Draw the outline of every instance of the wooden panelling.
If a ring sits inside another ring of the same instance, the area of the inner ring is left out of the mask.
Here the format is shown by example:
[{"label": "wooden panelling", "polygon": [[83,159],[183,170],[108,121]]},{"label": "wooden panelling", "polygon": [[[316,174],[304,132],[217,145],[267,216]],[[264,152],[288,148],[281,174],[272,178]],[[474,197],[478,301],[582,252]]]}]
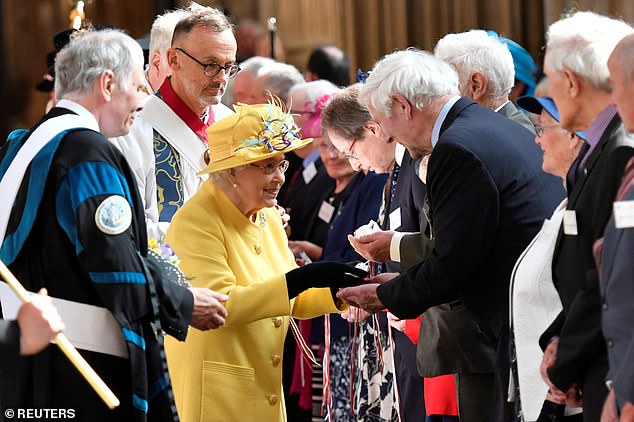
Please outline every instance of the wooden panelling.
[{"label": "wooden panelling", "polygon": [[[5,138],[9,130],[19,127],[28,127],[34,124],[43,112],[49,95],[36,91],[34,87],[46,70],[45,54],[53,49],[52,39],[54,34],[69,27],[70,0],[0,0],[0,8],[2,23],[1,29],[4,54],[0,61],[5,76],[0,83],[2,95],[0,130],[0,137]],[[112,24],[127,30],[133,37],[139,37],[148,32],[155,14],[154,2],[150,0],[123,1],[119,0],[92,0],[86,4],[85,14],[93,24],[104,23]],[[158,4],[166,1],[157,1]]]},{"label": "wooden panelling", "polygon": [[[601,13],[618,16],[630,22],[634,20],[634,1],[608,0],[199,0],[201,4],[224,8],[232,14],[236,21],[242,18],[251,18],[264,25],[268,17],[275,16],[278,21],[278,34],[286,46],[288,62],[303,70],[309,53],[318,44],[327,43],[339,46],[349,54],[353,74],[358,67],[368,70],[384,54],[410,46],[432,50],[438,39],[450,32],[460,32],[475,28],[492,29],[519,42],[540,62],[541,48],[544,43],[544,32],[550,24],[558,19],[565,9],[591,9]],[[0,107],[0,136],[5,137],[9,128],[31,126],[43,111],[47,96],[34,90],[34,86],[45,71],[45,54],[52,49],[52,35],[67,27],[71,0],[0,0],[2,47],[0,51],[0,87],[3,97]],[[190,0],[90,0],[86,7],[86,14],[93,23],[110,23],[126,29],[137,38],[147,32],[155,15],[175,5],[185,6]]]}]

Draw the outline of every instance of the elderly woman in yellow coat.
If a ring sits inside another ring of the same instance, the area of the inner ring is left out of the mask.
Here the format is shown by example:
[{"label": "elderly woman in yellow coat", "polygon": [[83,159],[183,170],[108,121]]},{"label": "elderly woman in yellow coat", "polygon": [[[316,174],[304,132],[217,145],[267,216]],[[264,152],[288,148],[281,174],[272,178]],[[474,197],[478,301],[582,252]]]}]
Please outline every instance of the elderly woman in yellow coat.
[{"label": "elderly woman in yellow coat", "polygon": [[179,416],[183,422],[218,421],[286,421],[283,399],[281,362],[289,315],[299,318],[312,318],[325,313],[342,311],[344,307],[338,307],[334,295],[338,287],[363,283],[364,272],[341,263],[328,262],[318,263],[298,268],[288,247],[281,217],[274,207],[288,164],[283,154],[306,145],[311,139],[301,139],[291,116],[275,105],[267,104],[255,106],[237,105],[236,114],[220,121],[207,129],[211,162],[204,171],[211,176],[197,194],[186,203],[173,218],[166,240],[181,259],[180,267],[185,274],[193,277],[192,285],[208,287],[229,296],[225,304],[228,314],[225,327],[212,331],[191,330],[183,344],[168,339],[166,346],[169,369]]}]

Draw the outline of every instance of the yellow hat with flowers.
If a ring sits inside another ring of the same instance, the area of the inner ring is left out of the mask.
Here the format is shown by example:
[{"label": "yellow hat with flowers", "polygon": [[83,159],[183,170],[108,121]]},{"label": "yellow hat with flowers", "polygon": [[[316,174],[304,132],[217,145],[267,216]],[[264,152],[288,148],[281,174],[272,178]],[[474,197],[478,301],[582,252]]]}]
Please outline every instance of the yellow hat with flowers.
[{"label": "yellow hat with flowers", "polygon": [[239,103],[234,106],[235,114],[222,119],[212,125],[207,130],[210,163],[199,174],[212,173],[259,161],[303,147],[312,142],[312,138],[302,139],[298,128],[291,115],[276,103],[253,105]]}]

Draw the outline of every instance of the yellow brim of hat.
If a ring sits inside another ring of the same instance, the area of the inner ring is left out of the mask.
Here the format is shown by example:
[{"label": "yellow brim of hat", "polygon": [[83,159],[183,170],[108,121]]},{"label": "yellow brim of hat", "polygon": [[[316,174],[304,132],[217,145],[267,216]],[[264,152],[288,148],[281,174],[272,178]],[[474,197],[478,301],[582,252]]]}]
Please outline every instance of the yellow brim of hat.
[{"label": "yellow brim of hat", "polygon": [[[229,158],[211,163],[197,174],[207,174],[232,168],[264,160],[302,148],[313,142],[313,138],[300,139],[302,140],[282,150],[277,150],[264,154],[258,154],[257,156],[247,157],[243,157],[233,156]],[[209,153],[213,155],[213,152]]]},{"label": "yellow brim of hat", "polygon": [[211,161],[199,174],[206,174],[228,169],[260,161],[304,147],[314,140],[311,138],[301,139],[298,129],[291,115],[286,112],[276,103],[254,105],[238,104],[234,106],[236,113],[226,117],[210,126],[207,130],[209,153]]}]

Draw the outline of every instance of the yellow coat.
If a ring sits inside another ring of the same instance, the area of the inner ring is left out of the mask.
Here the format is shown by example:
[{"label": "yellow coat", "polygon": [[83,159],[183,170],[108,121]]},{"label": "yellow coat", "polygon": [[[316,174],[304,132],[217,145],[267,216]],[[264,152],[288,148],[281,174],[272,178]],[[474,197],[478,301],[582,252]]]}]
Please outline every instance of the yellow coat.
[{"label": "yellow coat", "polygon": [[329,312],[339,312],[334,303],[329,289],[310,289],[289,302],[284,274],[296,266],[294,259],[287,246],[287,239],[279,216],[274,209],[262,209],[255,223],[244,216],[220,189],[209,180],[175,215],[165,238],[181,259],[181,268],[186,275],[195,277],[192,281],[193,286],[206,287],[228,295],[226,325],[219,329],[204,332],[190,328],[185,343],[180,343],[170,337],[166,341],[166,352],[179,416],[183,422],[234,421],[286,421],[283,399],[281,360],[290,315],[300,318],[311,318]]}]

